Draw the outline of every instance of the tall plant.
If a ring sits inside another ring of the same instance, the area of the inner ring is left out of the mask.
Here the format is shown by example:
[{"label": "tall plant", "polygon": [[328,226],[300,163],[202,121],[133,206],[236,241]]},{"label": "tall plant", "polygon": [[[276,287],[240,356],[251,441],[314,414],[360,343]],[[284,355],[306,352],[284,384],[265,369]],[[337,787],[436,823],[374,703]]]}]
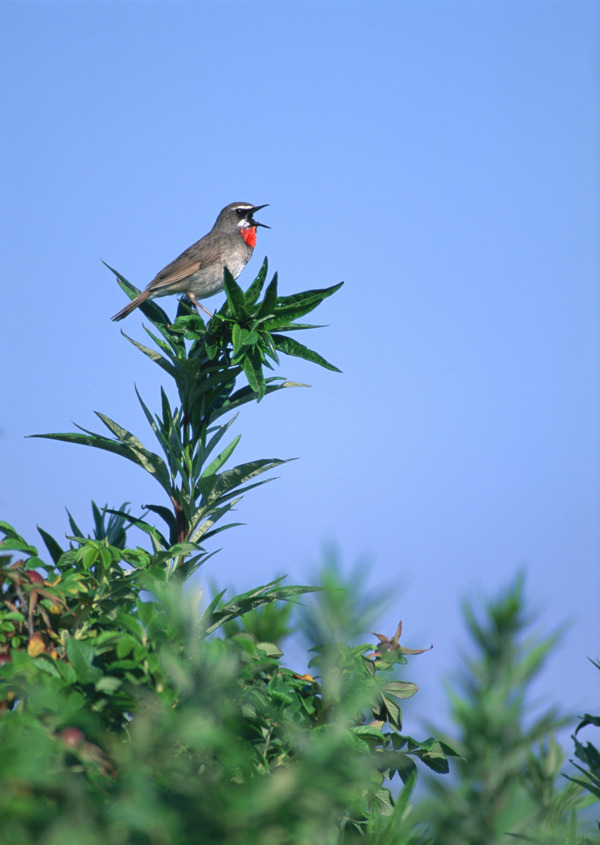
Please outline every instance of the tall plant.
[{"label": "tall plant", "polygon": [[526,610],[523,575],[500,594],[476,610],[472,603],[464,603],[464,614],[474,649],[463,669],[450,683],[451,718],[458,731],[458,747],[463,759],[458,762],[451,784],[430,780],[432,797],[421,809],[435,840],[450,845],[509,845],[517,839],[554,845],[577,844],[575,811],[579,802],[578,789],[569,784],[565,789],[561,771],[566,758],[552,735],[569,722],[551,706],[534,716],[531,712],[530,689],[560,638],[556,631],[541,639],[531,634],[532,617]]},{"label": "tall plant", "polygon": [[[277,458],[259,459],[225,469],[240,439],[240,434],[224,445],[224,439],[240,406],[296,384],[276,376],[265,377],[265,369],[279,362],[278,353],[300,357],[333,371],[340,371],[315,352],[288,335],[292,332],[316,327],[296,322],[339,289],[342,283],[327,288],[278,297],[276,273],[260,299],[267,276],[266,258],[258,275],[247,291],[243,291],[226,269],[225,278],[226,302],[207,324],[182,300],[173,324],[160,306],[150,300],[140,307],[156,331],[144,328],[158,349],[152,349],[125,335],[129,341],[162,369],[174,382],[180,403],[172,407],[164,387],[161,391],[161,412],[153,414],[136,389],[138,399],[159,447],[158,454],[116,421],[101,413],[96,413],[110,433],[110,437],[80,428],[80,432],[37,435],[41,437],[84,445],[111,452],[128,459],[150,474],[166,494],[166,501],[145,506],[165,523],[161,531],[144,516],[134,517],[122,511],[119,515],[149,535],[155,551],[172,554],[168,572],[184,579],[206,560],[206,554],[199,544],[227,526],[215,527],[247,491],[265,482],[254,479],[284,462]],[[123,290],[132,300],[139,291],[122,276],[114,271]],[[243,375],[248,383],[238,384]]]},{"label": "tall plant", "polygon": [[[225,439],[239,407],[294,384],[266,373],[282,353],[303,358],[335,371],[333,364],[288,335],[313,327],[297,322],[340,286],[278,297],[276,275],[266,287],[267,262],[246,292],[226,273],[227,301],[207,324],[182,301],[174,322],[152,301],[140,306],[153,327],[146,330],[156,349],[127,338],[173,380],[178,399],[172,403],[163,387],[158,414],[138,397],[158,447],[150,448],[121,424],[99,413],[108,435],[87,430],[38,436],[102,449],[134,462],[158,483],[165,497],[134,516],[126,508],[94,510],[94,533],[86,537],[70,515],[72,535],[67,549],[41,529],[50,560],[7,523],[0,523],[0,741],[0,839],[23,845],[81,845],[191,845],[196,842],[258,845],[351,842],[360,835],[380,843],[414,843],[407,812],[418,760],[438,773],[447,771],[452,748],[431,738],[421,743],[401,733],[401,704],[417,687],[395,676],[411,651],[400,644],[400,627],[392,639],[379,634],[379,646],[348,644],[355,631],[340,632],[334,643],[324,634],[316,644],[312,674],[300,675],[284,665],[279,646],[287,615],[274,609],[314,588],[284,585],[279,579],[227,600],[222,592],[199,606],[180,587],[210,555],[203,543],[228,526],[225,519],[244,493],[265,481],[259,477],[283,462],[275,457],[228,466],[240,437]],[[149,549],[127,547],[126,532],[132,525],[148,534]],[[398,773],[406,785],[397,801],[385,781]],[[138,291],[118,273],[119,284],[132,299]]]}]

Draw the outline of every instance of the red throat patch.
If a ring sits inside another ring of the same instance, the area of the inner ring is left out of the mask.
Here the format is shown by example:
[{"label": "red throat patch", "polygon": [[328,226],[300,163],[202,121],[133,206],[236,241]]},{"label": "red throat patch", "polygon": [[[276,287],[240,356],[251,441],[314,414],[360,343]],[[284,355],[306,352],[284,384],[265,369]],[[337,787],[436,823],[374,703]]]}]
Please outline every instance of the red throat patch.
[{"label": "red throat patch", "polygon": [[257,239],[257,231],[256,227],[249,227],[251,228],[240,229],[241,234],[244,240],[251,248],[255,248]]}]

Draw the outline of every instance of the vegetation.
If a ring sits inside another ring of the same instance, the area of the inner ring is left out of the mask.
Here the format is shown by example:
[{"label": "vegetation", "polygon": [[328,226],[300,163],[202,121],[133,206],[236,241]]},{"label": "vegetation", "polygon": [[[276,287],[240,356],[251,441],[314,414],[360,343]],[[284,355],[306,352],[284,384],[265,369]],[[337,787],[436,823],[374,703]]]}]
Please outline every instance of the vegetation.
[{"label": "vegetation", "polygon": [[[151,448],[120,424],[98,413],[109,435],[85,430],[40,436],[105,450],[135,463],[159,485],[162,498],[139,513],[92,504],[93,533],[86,535],[71,516],[68,549],[41,528],[42,552],[6,522],[0,528],[0,841],[17,845],[189,845],[196,843],[291,845],[367,842],[379,845],[501,841],[501,829],[528,837],[530,829],[514,809],[516,778],[531,794],[526,816],[552,837],[562,825],[571,842],[583,843],[576,816],[585,790],[599,797],[598,752],[576,740],[576,781],[554,789],[561,756],[547,736],[560,722],[551,709],[528,729],[522,725],[524,692],[554,642],[553,636],[519,653],[516,644],[524,625],[521,585],[488,609],[491,629],[468,612],[471,631],[483,653],[453,701],[463,756],[457,779],[444,786],[454,743],[429,737],[421,741],[403,733],[401,705],[417,688],[403,676],[408,657],[422,652],[402,645],[401,630],[364,644],[365,609],[330,569],[319,587],[286,585],[281,578],[229,599],[220,591],[209,600],[195,593],[186,582],[212,555],[205,544],[231,525],[232,510],[246,492],[269,479],[261,477],[283,462],[274,457],[229,466],[240,436],[226,440],[239,408],[295,384],[267,373],[285,353],[336,371],[333,365],[289,335],[314,327],[297,322],[340,286],[279,297],[276,275],[266,287],[267,262],[246,292],[226,276],[227,301],[208,324],[181,301],[174,323],[154,301],[142,304],[153,348],[127,338],[174,382],[176,402],[162,388],[158,413],[138,397],[157,445]],[[310,675],[285,665],[280,645],[290,628],[290,615],[301,598],[305,602],[304,627],[312,636]],[[426,823],[413,794],[419,771],[434,772],[436,802]],[[146,535],[146,548],[127,545],[133,527]],[[133,299],[138,290],[116,273],[121,288]],[[581,725],[598,725],[598,718],[587,715]]]},{"label": "vegetation", "polygon": [[580,787],[567,781],[561,773],[566,759],[555,738],[555,733],[569,723],[552,704],[540,712],[532,709],[530,687],[559,641],[559,631],[540,639],[530,631],[533,619],[527,612],[524,595],[524,579],[522,574],[506,591],[494,599],[478,614],[471,603],[463,605],[474,654],[466,660],[463,670],[451,679],[449,690],[452,719],[456,732],[454,741],[463,758],[456,764],[451,782],[430,781],[431,798],[419,808],[435,841],[455,845],[467,842],[473,845],[509,845],[516,840],[554,845],[587,841],[577,839],[577,811],[584,806]]}]

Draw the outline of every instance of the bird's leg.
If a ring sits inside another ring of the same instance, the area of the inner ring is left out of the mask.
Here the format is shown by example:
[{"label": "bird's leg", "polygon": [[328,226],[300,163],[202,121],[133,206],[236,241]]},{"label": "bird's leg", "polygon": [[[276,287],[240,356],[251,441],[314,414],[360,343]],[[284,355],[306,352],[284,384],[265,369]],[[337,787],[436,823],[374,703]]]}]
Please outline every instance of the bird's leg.
[{"label": "bird's leg", "polygon": [[191,292],[187,292],[186,294],[188,298],[196,308],[196,309],[201,308],[212,320],[213,314],[206,309],[195,297]]}]

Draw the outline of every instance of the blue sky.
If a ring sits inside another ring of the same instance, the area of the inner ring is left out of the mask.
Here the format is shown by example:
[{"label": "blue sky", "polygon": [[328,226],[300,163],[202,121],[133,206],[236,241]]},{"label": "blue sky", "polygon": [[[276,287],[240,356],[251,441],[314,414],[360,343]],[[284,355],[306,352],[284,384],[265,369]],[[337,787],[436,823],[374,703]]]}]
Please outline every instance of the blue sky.
[{"label": "blue sky", "polygon": [[[465,640],[459,600],[492,595],[525,567],[528,595],[545,631],[566,620],[571,624],[539,684],[540,696],[577,713],[596,704],[597,674],[586,657],[597,657],[600,584],[598,335],[599,205],[598,6],[585,0],[558,2],[260,2],[5,2],[0,5],[3,125],[1,144],[4,281],[0,516],[32,539],[37,523],[60,538],[67,530],[65,505],[85,527],[91,526],[89,502],[139,505],[159,498],[142,472],[113,456],[23,436],[29,433],[72,430],[72,421],[99,431],[98,409],[151,442],[133,387],[152,405],[157,401],[161,372],[125,341],[109,318],[126,302],[101,258],[140,286],[211,227],[220,208],[234,200],[267,203],[255,256],[239,281],[248,284],[266,254],[284,293],[346,281],[315,315],[328,326],[305,340],[344,370],[341,376],[284,358],[280,374],[313,387],[287,391],[243,412],[235,429],[243,434],[237,458],[299,457],[281,469],[278,480],[246,495],[236,515],[248,525],[219,536],[223,551],[208,563],[204,578],[246,589],[286,572],[291,583],[312,583],[327,544],[335,545],[347,571],[360,562],[370,588],[386,590],[391,602],[373,625],[390,635],[402,617],[407,647],[434,645],[433,651],[412,661],[407,674],[422,690],[406,707],[407,720],[441,716],[443,679],[456,665]],[[127,333],[144,340],[138,312],[122,324]]]}]

